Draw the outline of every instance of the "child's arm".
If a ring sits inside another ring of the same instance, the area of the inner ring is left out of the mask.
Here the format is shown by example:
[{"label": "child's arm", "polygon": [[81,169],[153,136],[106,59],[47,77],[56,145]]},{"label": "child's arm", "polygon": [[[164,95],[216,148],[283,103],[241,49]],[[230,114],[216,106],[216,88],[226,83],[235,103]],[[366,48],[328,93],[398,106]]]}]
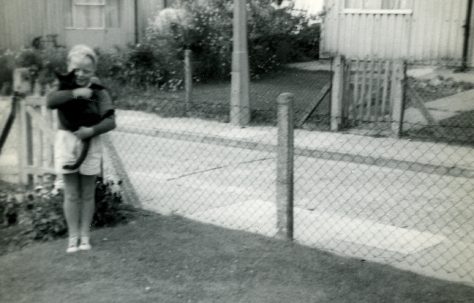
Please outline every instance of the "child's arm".
[{"label": "child's arm", "polygon": [[104,89],[97,92],[100,111],[100,113],[103,117],[105,114],[105,118],[103,119],[97,124],[92,127],[94,131],[94,136],[102,134],[112,130],[117,127],[116,126],[114,110],[111,97],[108,92]]},{"label": "child's arm", "polygon": [[47,107],[50,109],[55,109],[68,102],[76,98],[80,97],[87,98],[85,99],[90,98],[92,94],[92,90],[88,88],[76,88],[78,89],[70,90],[60,90],[49,93],[47,99]]},{"label": "child's arm", "polygon": [[71,100],[74,99],[73,91],[71,90],[58,90],[60,91],[55,91],[48,94],[47,99],[47,107],[50,109],[55,109],[62,105],[62,104],[66,103]]}]

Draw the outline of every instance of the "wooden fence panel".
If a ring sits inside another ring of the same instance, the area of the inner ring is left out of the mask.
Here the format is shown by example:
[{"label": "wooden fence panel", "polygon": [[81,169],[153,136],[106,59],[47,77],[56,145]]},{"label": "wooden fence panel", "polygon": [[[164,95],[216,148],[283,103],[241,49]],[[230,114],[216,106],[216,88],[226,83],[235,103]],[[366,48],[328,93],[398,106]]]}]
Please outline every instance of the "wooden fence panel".
[{"label": "wooden fence panel", "polygon": [[[342,60],[336,59],[336,64],[332,69],[344,74],[333,77],[333,87],[342,88],[342,92],[334,91],[338,95],[333,95],[332,100],[333,103],[332,108],[343,108],[339,112],[341,116],[335,117],[336,112],[332,113],[332,120],[340,118],[345,126],[355,126],[364,123],[370,124],[379,122],[390,123],[395,120],[399,121],[401,116],[403,103],[403,83],[406,72],[402,61],[395,63],[391,61],[379,60],[375,59],[369,60]],[[342,63],[343,67],[337,65]],[[334,126],[332,129],[337,130]],[[340,81],[344,83],[336,83]]]},{"label": "wooden fence panel", "polygon": [[14,87],[17,92],[24,96],[17,104],[18,141],[17,143],[20,183],[27,185],[41,184],[43,181],[43,176],[47,174],[54,174],[54,150],[53,146],[57,121],[53,112],[46,107],[46,97],[39,95],[39,85],[30,83],[29,72],[27,69],[17,69],[15,72],[15,80]]}]

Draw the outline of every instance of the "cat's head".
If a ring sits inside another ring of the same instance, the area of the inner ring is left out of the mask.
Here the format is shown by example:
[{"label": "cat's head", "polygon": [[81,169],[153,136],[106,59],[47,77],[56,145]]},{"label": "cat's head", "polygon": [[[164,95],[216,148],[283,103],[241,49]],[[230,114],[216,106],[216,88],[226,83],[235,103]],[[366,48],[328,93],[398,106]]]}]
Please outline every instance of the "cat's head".
[{"label": "cat's head", "polygon": [[78,87],[75,80],[75,75],[74,70],[73,70],[66,74],[62,74],[58,72],[55,72],[56,77],[58,80],[58,86],[60,90],[69,89],[73,89]]}]

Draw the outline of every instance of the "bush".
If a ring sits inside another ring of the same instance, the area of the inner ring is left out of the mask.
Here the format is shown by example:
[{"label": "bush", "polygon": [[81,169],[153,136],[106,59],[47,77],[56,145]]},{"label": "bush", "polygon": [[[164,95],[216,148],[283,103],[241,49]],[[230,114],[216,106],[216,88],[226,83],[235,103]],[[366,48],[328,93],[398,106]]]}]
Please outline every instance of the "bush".
[{"label": "bush", "polygon": [[19,223],[25,227],[25,232],[31,240],[48,240],[63,236],[67,233],[67,228],[62,209],[63,194],[53,195],[48,190],[38,189],[34,191],[26,193],[25,206],[24,213],[19,215],[22,217]]},{"label": "bush", "polygon": [[[0,210],[2,213],[2,226],[20,225],[25,236],[31,240],[48,240],[64,236],[67,232],[67,227],[63,212],[63,194],[61,190],[56,190],[51,186],[46,187],[39,187],[34,190],[15,195],[7,192],[12,190],[3,188],[0,192]],[[99,177],[96,184],[96,191],[95,195],[96,203],[96,209],[92,225],[97,228],[101,227],[112,226],[127,222],[130,217],[132,208],[123,203],[121,194],[118,189],[119,185],[109,180],[103,180]],[[8,216],[4,215],[8,212]]]},{"label": "bush", "polygon": [[66,63],[67,53],[65,48],[48,48],[42,49],[24,48],[16,52],[8,51],[0,52],[0,95],[6,95],[11,94],[13,81],[13,72],[15,68],[28,68],[32,77],[38,80],[38,83],[41,85],[44,93],[45,86],[53,83],[56,78],[54,72],[66,72]]},{"label": "bush", "polygon": [[96,49],[99,58],[98,62],[97,75],[101,78],[110,78],[115,80],[122,84],[145,88],[149,86],[158,87],[162,89],[170,89],[174,90],[179,88],[182,81],[182,62],[175,58],[169,53],[164,52],[163,49],[158,50],[153,48],[148,44],[139,44],[135,45],[130,45],[124,49],[117,48],[107,51]]},{"label": "bush", "polygon": [[[194,74],[201,80],[225,79],[230,77],[232,58],[233,13],[231,0],[219,0],[209,1],[204,5],[200,5],[199,1],[191,0],[186,2],[180,7],[159,12],[155,22],[151,24],[147,32],[145,43],[149,45],[154,49],[166,49],[177,54],[177,58],[182,58],[184,49],[189,48],[193,51],[194,61]],[[249,65],[251,76],[255,78],[278,69],[283,63],[317,58],[319,35],[319,25],[310,25],[310,20],[303,15],[295,15],[288,9],[276,9],[272,7],[270,0],[251,0],[248,7],[248,23]]]}]

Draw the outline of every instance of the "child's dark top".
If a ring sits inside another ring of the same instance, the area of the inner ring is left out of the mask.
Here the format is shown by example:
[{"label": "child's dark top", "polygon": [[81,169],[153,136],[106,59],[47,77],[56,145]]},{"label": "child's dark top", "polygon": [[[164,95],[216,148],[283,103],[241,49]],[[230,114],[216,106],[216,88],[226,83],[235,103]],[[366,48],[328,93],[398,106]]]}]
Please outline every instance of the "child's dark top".
[{"label": "child's dark top", "polygon": [[58,110],[59,129],[75,131],[81,126],[92,127],[94,131],[94,136],[107,132],[115,128],[115,119],[112,101],[110,95],[104,87],[96,83],[92,83],[89,88],[94,91],[90,100],[79,98],[75,98],[73,94],[73,89],[79,87],[65,83],[60,84],[59,90],[52,92],[48,95],[47,102],[48,108]]}]

